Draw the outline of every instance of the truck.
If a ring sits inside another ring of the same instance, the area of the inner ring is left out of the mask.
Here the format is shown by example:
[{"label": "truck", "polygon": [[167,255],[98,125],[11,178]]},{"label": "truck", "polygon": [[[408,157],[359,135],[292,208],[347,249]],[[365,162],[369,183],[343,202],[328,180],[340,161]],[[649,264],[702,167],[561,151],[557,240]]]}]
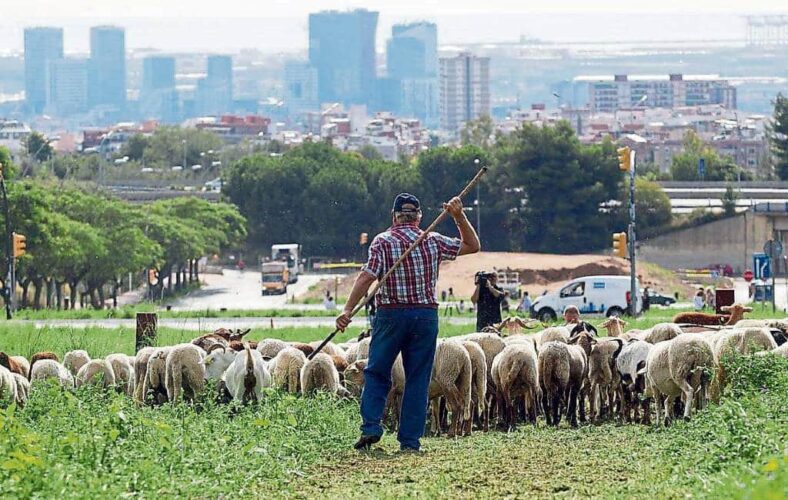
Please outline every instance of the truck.
[{"label": "truck", "polygon": [[[630,276],[617,276],[604,275],[580,277],[570,281],[558,291],[540,296],[534,300],[531,310],[531,316],[543,322],[555,321],[568,305],[576,306],[582,314],[596,314],[608,316],[623,316],[627,311],[631,300],[630,293]],[[635,297],[636,312],[642,311],[642,301],[640,297]],[[638,282],[635,289],[639,289]]]},{"label": "truck", "polygon": [[261,262],[261,275],[262,295],[277,294],[286,294],[289,281],[289,270],[286,262],[282,261]]},{"label": "truck", "polygon": [[271,261],[286,262],[289,273],[289,283],[296,283],[299,277],[301,261],[300,263],[301,245],[297,244],[276,244],[272,246]]}]

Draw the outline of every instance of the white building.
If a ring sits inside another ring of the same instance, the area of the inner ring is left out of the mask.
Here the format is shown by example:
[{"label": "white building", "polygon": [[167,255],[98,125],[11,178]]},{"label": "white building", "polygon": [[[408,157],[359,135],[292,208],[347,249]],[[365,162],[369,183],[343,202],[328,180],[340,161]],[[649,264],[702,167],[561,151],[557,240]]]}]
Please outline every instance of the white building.
[{"label": "white building", "polygon": [[29,126],[23,123],[16,121],[8,121],[0,120],[0,147],[4,147],[8,149],[12,155],[16,155],[22,151],[24,147],[24,141],[32,132]]},{"label": "white building", "polygon": [[465,52],[453,57],[440,58],[439,86],[440,94],[439,103],[440,125],[442,129],[456,134],[460,131],[466,122],[490,114],[490,74],[489,69],[490,59],[486,57],[478,57]]}]

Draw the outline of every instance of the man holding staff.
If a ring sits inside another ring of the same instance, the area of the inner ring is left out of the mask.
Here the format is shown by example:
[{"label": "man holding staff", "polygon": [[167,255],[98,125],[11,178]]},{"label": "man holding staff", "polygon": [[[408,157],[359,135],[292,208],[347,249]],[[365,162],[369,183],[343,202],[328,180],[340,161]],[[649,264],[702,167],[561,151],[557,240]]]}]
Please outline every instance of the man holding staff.
[{"label": "man holding staff", "polygon": [[[381,438],[383,431],[381,423],[391,383],[391,369],[398,355],[402,354],[406,383],[402,402],[398,439],[402,451],[418,451],[426,422],[429,387],[438,333],[438,318],[436,285],[440,263],[445,260],[454,260],[457,256],[479,252],[480,248],[478,236],[465,215],[460,198],[456,197],[443,205],[444,210],[455,220],[461,238],[451,238],[434,232],[427,235],[411,252],[382,285],[375,297],[377,312],[372,331],[368,364],[365,370],[365,384],[361,399],[362,435],[354,447],[360,450],[368,449]],[[419,226],[422,216],[419,200],[411,194],[403,193],[395,198],[392,213],[392,227],[374,238],[369,248],[369,258],[355,282],[342,313],[336,320],[336,328],[343,331],[350,324],[353,311],[375,280],[384,276],[398,259],[423,234]]]}]

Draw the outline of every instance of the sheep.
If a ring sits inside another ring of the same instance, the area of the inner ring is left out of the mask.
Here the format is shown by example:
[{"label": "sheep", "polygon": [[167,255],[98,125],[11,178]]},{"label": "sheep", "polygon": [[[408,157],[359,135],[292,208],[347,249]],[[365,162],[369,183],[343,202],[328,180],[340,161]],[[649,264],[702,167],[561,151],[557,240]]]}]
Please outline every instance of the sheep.
[{"label": "sheep", "polygon": [[310,345],[305,343],[297,342],[292,342],[291,341],[290,346],[302,351],[307,357],[311,355],[314,351],[314,348]]},{"label": "sheep", "polygon": [[[141,405],[144,401],[145,391],[145,383],[147,372],[149,358],[155,351],[155,347],[144,347],[139,350],[134,358],[134,390],[133,397],[134,401]],[[84,359],[82,356],[75,358],[75,361]],[[87,361],[89,361],[89,355]]]},{"label": "sheep", "polygon": [[61,364],[55,360],[45,359],[36,363],[31,369],[30,378],[31,384],[51,378],[56,379],[61,387],[72,389],[75,385],[74,376]]},{"label": "sheep", "polygon": [[523,397],[526,404],[527,420],[536,425],[537,404],[542,398],[541,391],[538,379],[536,346],[534,342],[518,342],[507,346],[493,359],[492,372],[492,377],[497,390],[498,405],[504,414],[503,419],[504,425],[511,429],[515,426],[515,398]]},{"label": "sheep", "polygon": [[[616,367],[621,379],[621,394],[622,398],[621,411],[622,417],[627,421],[631,421],[632,413],[634,409],[634,421],[638,421],[649,426],[650,422],[649,402],[645,399],[641,399],[645,386],[645,372],[640,372],[645,368],[648,355],[652,347],[650,343],[640,340],[634,339],[624,345],[616,361]],[[642,421],[639,414],[641,407],[643,411]]]},{"label": "sheep", "polygon": [[[334,343],[333,342],[329,342],[319,351],[325,353],[331,356],[340,356],[345,357],[345,352]],[[322,341],[318,340],[319,341],[314,341],[309,344],[312,349],[315,350],[319,347]]]},{"label": "sheep", "polygon": [[[387,415],[388,424],[389,428],[394,429],[398,428],[400,405],[404,391],[405,381],[404,367],[401,355],[398,355],[392,367],[391,374],[391,387],[388,396],[384,415]],[[364,371],[368,364],[368,359],[360,359],[350,364],[344,371],[344,384],[350,396],[360,397],[365,383],[365,378]]]},{"label": "sheep", "polygon": [[281,351],[289,347],[287,343],[278,339],[265,339],[258,342],[257,349],[261,354],[264,360],[268,361],[274,358]]},{"label": "sheep", "polygon": [[310,394],[320,390],[336,394],[345,391],[340,391],[340,384],[339,375],[334,364],[333,360],[330,355],[324,352],[318,352],[311,360],[307,360],[301,370],[300,377],[301,389],[304,394]]},{"label": "sheep", "polygon": [[165,361],[165,386],[169,402],[176,403],[182,395],[192,402],[204,388],[205,368],[203,361],[205,354],[203,350],[192,344],[179,344],[170,349]]},{"label": "sheep", "polygon": [[2,366],[12,373],[16,373],[24,376],[28,376],[30,372],[29,364],[22,357],[21,361],[18,356],[10,356],[4,352],[0,352],[0,366]]},{"label": "sheep", "polygon": [[570,367],[568,387],[566,391],[567,409],[566,418],[572,427],[577,427],[578,423],[578,399],[582,405],[580,409],[582,420],[585,420],[585,411],[584,407],[585,395],[587,388],[588,361],[586,352],[580,345],[572,344],[567,344],[566,346],[569,356]]},{"label": "sheep", "polygon": [[145,377],[141,394],[141,400],[146,401],[151,394],[153,404],[162,404],[167,401],[166,382],[166,360],[170,347],[158,347],[150,355],[148,359]]},{"label": "sheep", "polygon": [[110,354],[104,359],[109,363],[112,368],[116,383],[119,391],[124,392],[131,396],[135,393],[135,383],[136,379],[134,369],[134,359],[124,354]]},{"label": "sheep", "polygon": [[781,357],[788,358],[788,343],[786,343],[772,350],[771,353]]},{"label": "sheep", "polygon": [[15,401],[17,406],[21,407],[25,406],[29,398],[29,394],[31,385],[25,376],[14,372],[12,375],[14,379],[16,386],[16,391],[17,393]]},{"label": "sheep", "polygon": [[[598,421],[609,410],[612,415],[615,391],[621,380],[615,367],[616,359],[623,347],[624,341],[618,338],[598,340],[592,347],[588,359],[589,365],[590,413],[593,421]],[[605,395],[607,395],[607,409],[605,405]]]},{"label": "sheep", "polygon": [[306,357],[303,352],[292,347],[287,347],[279,351],[269,364],[269,369],[272,376],[273,386],[294,394],[300,392],[301,388],[300,383],[300,373],[302,368],[306,362]]},{"label": "sheep", "polygon": [[539,336],[539,340],[537,342],[537,346],[540,347],[546,343],[555,341],[567,344],[571,336],[568,328],[563,326],[559,326],[557,327],[550,327],[542,331]]},{"label": "sheep", "polygon": [[723,360],[725,354],[749,354],[764,350],[769,351],[774,350],[777,346],[768,328],[755,328],[735,329],[721,332],[713,337],[713,343],[712,347],[716,370],[710,389],[712,399],[717,403],[727,382],[727,376]]},{"label": "sheep", "polygon": [[676,323],[658,323],[650,329],[645,331],[641,340],[654,344],[675,338],[683,333],[681,328]]},{"label": "sheep", "polygon": [[[483,419],[486,412],[487,383],[488,379],[487,370],[487,363],[485,355],[480,345],[472,341],[466,340],[461,343],[468,353],[471,361],[472,373],[472,382],[471,397],[472,407],[475,414],[475,419],[478,423],[483,424]],[[472,420],[470,418],[465,421],[465,427],[462,431],[467,435],[471,434]]]},{"label": "sheep", "polygon": [[349,365],[356,361],[366,359],[369,357],[369,349],[371,342],[371,337],[366,337],[360,341],[350,345],[346,352],[346,359]]},{"label": "sheep", "polygon": [[537,356],[540,387],[543,395],[543,404],[545,416],[548,425],[558,426],[561,418],[561,406],[570,380],[570,356],[566,344],[558,341],[551,341],[541,345]]},{"label": "sheep", "polygon": [[346,359],[342,356],[335,355],[331,356],[332,360],[339,375],[341,384],[344,380],[344,371],[348,366]]},{"label": "sheep", "polygon": [[59,362],[59,357],[55,353],[51,352],[40,352],[33,355],[30,360],[30,370],[31,370],[28,374],[28,379],[31,379],[33,365],[37,362],[41,360],[47,359],[57,361]]},{"label": "sheep", "polygon": [[499,335],[504,332],[508,335],[521,333],[523,329],[530,329],[536,327],[539,321],[532,319],[524,320],[518,317],[509,316],[499,323],[492,326]]},{"label": "sheep", "polygon": [[698,325],[717,326],[724,324],[730,326],[734,325],[742,319],[745,313],[752,312],[752,308],[739,303],[736,303],[730,306],[724,306],[720,308],[722,311],[729,312],[729,316],[698,312],[685,312],[677,314],[673,319],[673,323]]},{"label": "sheep", "polygon": [[606,329],[609,337],[623,337],[624,333],[623,327],[627,325],[625,321],[616,316],[611,316],[604,322],[599,326]]},{"label": "sheep", "polygon": [[[588,378],[589,364],[589,360],[593,347],[597,342],[597,338],[584,328],[575,332],[570,339],[568,344],[583,351],[585,363],[584,374],[584,378],[580,383],[580,387],[577,393],[577,412],[579,415],[579,419],[582,423],[586,421],[585,400],[590,391],[590,379]],[[574,354],[570,349],[570,352],[575,360],[574,363],[580,363],[577,360],[578,354]],[[577,367],[575,366],[573,373],[576,373]]]},{"label": "sheep", "polygon": [[365,380],[364,379],[364,372],[369,360],[363,359],[352,362],[344,371],[345,386],[353,397],[359,398],[363,389]]},{"label": "sheep", "polygon": [[0,403],[5,403],[10,404],[16,402],[18,398],[17,385],[13,373],[4,366],[0,366]]},{"label": "sheep", "polygon": [[78,372],[76,378],[76,386],[79,387],[90,384],[94,384],[98,385],[99,383],[105,387],[113,386],[116,382],[115,376],[111,365],[105,359],[94,359],[84,365]]},{"label": "sheep", "polygon": [[233,362],[228,368],[224,375],[224,380],[228,390],[234,400],[245,404],[250,401],[261,401],[263,396],[263,389],[271,386],[271,377],[259,351],[253,350],[247,345],[242,353],[238,354]]},{"label": "sheep", "polygon": [[[713,353],[709,345],[697,334],[685,334],[670,341],[668,352],[670,376],[683,393],[684,409],[684,418],[689,419],[692,407],[696,405],[701,409],[706,400],[708,387],[714,363]],[[695,404],[696,394],[698,402]]]},{"label": "sheep", "polygon": [[[646,376],[646,386],[645,395],[654,398],[657,422],[667,425],[671,420],[675,399],[682,395],[682,390],[673,380],[670,370],[670,346],[672,341],[667,341],[654,344],[649,353],[644,371]],[[661,414],[664,409],[665,415],[664,421]]]},{"label": "sheep", "polygon": [[63,364],[73,375],[76,375],[80,368],[91,360],[91,358],[87,352],[83,350],[73,350],[66,353],[64,357]]},{"label": "sheep", "polygon": [[[434,410],[438,407],[436,399],[440,397],[445,398],[446,404],[452,415],[452,421],[448,434],[449,438],[456,436],[461,432],[464,421],[471,419],[472,365],[469,353],[461,343],[455,340],[442,340],[437,343],[429,389],[429,400],[433,402],[433,415],[439,417],[438,412]],[[435,418],[436,430],[440,430],[440,418]]]},{"label": "sheep", "polygon": [[233,362],[237,356],[237,352],[221,345],[217,344],[210,347],[208,353],[203,359],[204,373],[205,380],[212,381],[220,381],[226,371]]}]

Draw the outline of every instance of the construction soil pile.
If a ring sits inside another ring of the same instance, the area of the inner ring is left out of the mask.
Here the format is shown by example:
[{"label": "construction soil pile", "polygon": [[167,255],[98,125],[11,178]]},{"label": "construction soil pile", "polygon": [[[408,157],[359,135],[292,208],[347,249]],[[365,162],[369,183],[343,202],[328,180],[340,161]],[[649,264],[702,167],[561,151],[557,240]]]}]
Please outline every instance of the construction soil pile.
[{"label": "construction soil pile", "polygon": [[[438,285],[438,292],[452,288],[456,298],[470,298],[474,289],[474,274],[479,271],[509,270],[518,272],[522,289],[532,294],[540,295],[546,290],[551,291],[559,288],[568,281],[578,277],[594,275],[629,275],[629,261],[615,257],[589,254],[566,255],[527,253],[482,252],[477,254],[461,257],[455,261],[445,263],[441,266]],[[647,286],[661,293],[672,295],[677,292],[683,297],[692,296],[693,288],[668,271],[651,264],[638,263],[638,273],[641,278],[641,286]],[[310,290],[303,298],[322,299],[327,289],[334,295],[336,287],[338,296],[342,298],[348,295],[356,275],[355,273],[338,280],[324,280]]]}]

